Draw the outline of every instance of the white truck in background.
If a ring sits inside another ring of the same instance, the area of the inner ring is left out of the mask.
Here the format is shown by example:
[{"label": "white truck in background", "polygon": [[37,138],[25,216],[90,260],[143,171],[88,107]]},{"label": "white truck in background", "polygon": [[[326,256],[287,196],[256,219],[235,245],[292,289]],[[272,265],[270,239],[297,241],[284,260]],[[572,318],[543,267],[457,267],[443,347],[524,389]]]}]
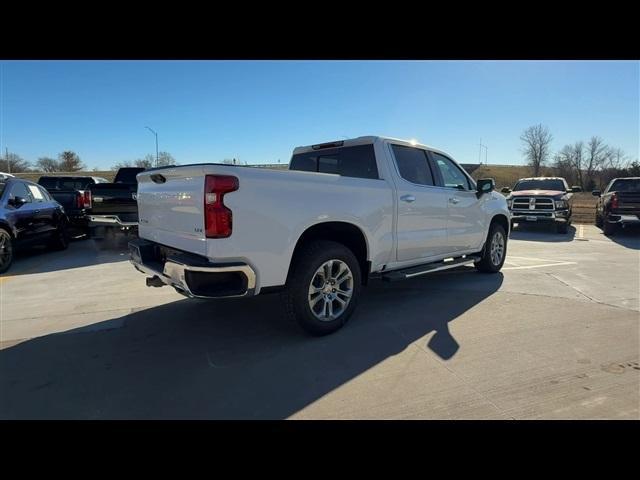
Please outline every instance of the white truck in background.
[{"label": "white truck in background", "polygon": [[148,275],[147,286],[170,285],[185,296],[203,298],[244,297],[276,291],[282,292],[286,313],[313,335],[325,335],[342,327],[355,309],[361,289],[373,276],[392,281],[473,263],[480,272],[498,273],[505,260],[510,224],[505,196],[495,192],[493,179],[473,180],[448,154],[428,146],[386,137],[371,136],[295,148],[288,171],[217,164],[198,164],[151,169],[138,174],[139,239],[129,242],[130,260],[138,270]]}]

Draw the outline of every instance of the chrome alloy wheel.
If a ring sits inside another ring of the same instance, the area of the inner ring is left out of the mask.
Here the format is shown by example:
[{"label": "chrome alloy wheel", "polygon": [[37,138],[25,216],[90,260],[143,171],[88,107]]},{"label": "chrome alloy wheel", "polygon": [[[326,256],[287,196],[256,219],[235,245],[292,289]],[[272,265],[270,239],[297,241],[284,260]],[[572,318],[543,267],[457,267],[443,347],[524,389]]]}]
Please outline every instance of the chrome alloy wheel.
[{"label": "chrome alloy wheel", "polygon": [[490,250],[490,255],[491,261],[494,266],[499,266],[503,258],[505,241],[503,235],[500,231],[496,231],[493,236],[491,241]]},{"label": "chrome alloy wheel", "polygon": [[354,282],[352,272],[346,263],[340,260],[333,259],[327,261],[318,268],[313,277],[309,288],[308,297],[309,306],[315,317],[322,321],[330,321],[334,320],[344,313],[350,303],[353,292]]}]

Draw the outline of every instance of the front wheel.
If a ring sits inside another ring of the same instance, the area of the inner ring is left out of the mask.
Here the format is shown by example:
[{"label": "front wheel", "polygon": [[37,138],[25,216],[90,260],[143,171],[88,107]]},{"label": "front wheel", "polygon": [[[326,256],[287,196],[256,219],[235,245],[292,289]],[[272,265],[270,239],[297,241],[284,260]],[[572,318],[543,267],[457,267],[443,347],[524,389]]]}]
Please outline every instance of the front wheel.
[{"label": "front wheel", "polygon": [[0,273],[3,273],[7,271],[11,265],[13,260],[13,245],[11,235],[4,229],[0,227]]},{"label": "front wheel", "polygon": [[296,321],[307,333],[317,336],[327,335],[340,329],[347,321],[355,309],[361,286],[361,274],[359,262],[350,249],[337,242],[321,240],[306,245],[297,255],[283,295],[283,303],[289,318]]},{"label": "front wheel", "polygon": [[568,223],[564,222],[560,222],[556,224],[556,229],[557,233],[564,234],[568,233]]},{"label": "front wheel", "polygon": [[497,273],[502,267],[506,258],[507,246],[507,239],[505,229],[498,223],[493,223],[490,228],[482,255],[481,260],[475,264],[478,271],[485,273]]}]

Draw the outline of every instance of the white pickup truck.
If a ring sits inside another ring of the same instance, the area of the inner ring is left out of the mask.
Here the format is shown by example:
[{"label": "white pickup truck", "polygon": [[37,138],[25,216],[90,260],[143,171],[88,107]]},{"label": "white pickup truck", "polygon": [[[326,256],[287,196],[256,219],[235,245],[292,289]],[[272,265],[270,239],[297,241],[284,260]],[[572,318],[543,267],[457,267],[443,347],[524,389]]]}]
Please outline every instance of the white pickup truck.
[{"label": "white pickup truck", "polygon": [[355,309],[361,287],[374,277],[392,281],[473,263],[480,272],[497,273],[505,261],[510,222],[505,196],[495,192],[493,179],[473,180],[448,154],[428,146],[386,137],[368,136],[353,139],[295,148],[288,170],[280,170],[218,164],[198,164],[152,169],[138,174],[139,239],[129,243],[130,260],[138,270],[148,275],[147,286],[170,285],[185,296],[202,298],[245,297],[280,290],[286,312],[308,332],[317,336],[331,333],[343,326]]}]

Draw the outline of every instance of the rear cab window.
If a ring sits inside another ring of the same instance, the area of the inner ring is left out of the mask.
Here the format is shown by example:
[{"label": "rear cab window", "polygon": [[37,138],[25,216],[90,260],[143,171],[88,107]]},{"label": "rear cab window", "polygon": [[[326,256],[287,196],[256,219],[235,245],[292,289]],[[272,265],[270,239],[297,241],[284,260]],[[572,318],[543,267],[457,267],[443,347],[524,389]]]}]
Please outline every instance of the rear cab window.
[{"label": "rear cab window", "polygon": [[618,179],[613,182],[607,191],[610,192],[616,191],[617,192],[629,192],[640,193],[640,179]]},{"label": "rear cab window", "polygon": [[289,170],[302,171],[337,174],[342,176],[356,178],[379,179],[373,144],[361,145],[321,149],[309,152],[294,154],[290,163]]}]

